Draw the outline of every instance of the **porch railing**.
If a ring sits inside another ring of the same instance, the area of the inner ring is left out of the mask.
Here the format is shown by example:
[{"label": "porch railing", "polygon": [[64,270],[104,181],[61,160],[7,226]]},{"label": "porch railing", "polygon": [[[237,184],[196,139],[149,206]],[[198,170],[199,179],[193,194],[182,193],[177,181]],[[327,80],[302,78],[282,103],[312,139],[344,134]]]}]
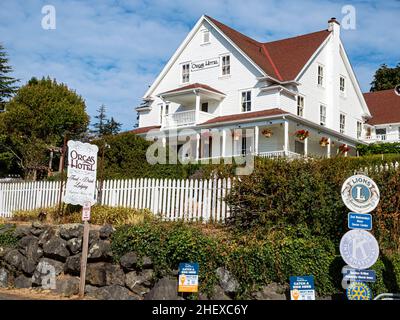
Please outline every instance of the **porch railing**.
[{"label": "porch railing", "polygon": [[198,123],[196,123],[196,111],[194,110],[187,110],[189,111],[184,111],[172,113],[165,115],[163,125],[164,127],[168,127],[173,128],[193,125],[205,122],[216,117],[212,114],[207,112],[199,111],[199,116]]},{"label": "porch railing", "polygon": [[368,136],[364,136],[363,140],[373,142],[400,142],[400,134],[398,133],[390,133],[388,134],[379,134]]}]

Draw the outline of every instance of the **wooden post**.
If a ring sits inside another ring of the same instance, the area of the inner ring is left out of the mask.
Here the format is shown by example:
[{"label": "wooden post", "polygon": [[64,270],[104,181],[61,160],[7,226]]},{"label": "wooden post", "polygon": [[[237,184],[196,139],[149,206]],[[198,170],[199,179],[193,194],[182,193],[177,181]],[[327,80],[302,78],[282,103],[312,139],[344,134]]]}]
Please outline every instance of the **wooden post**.
[{"label": "wooden post", "polygon": [[61,156],[60,166],[61,172],[61,180],[59,198],[59,202],[57,214],[59,217],[61,216],[60,211],[61,213],[62,197],[64,181],[63,173],[64,171],[64,165],[65,153],[67,145],[67,134],[64,135],[64,141]]},{"label": "wooden post", "polygon": [[90,225],[88,221],[84,221],[84,225],[83,240],[82,248],[81,267],[80,279],[79,292],[79,297],[82,298],[84,297],[85,287],[86,270],[87,264],[88,249],[89,237],[89,233]]}]

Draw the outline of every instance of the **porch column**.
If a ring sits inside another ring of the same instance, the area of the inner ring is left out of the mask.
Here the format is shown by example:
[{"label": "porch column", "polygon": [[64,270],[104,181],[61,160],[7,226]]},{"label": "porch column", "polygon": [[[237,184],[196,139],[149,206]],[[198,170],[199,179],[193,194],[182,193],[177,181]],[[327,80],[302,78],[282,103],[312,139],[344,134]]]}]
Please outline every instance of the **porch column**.
[{"label": "porch column", "polygon": [[200,147],[200,135],[198,132],[196,135],[196,161],[200,160],[199,159]]},{"label": "porch column", "polygon": [[289,125],[288,120],[285,120],[284,123],[284,153],[286,157],[288,155],[289,147]]},{"label": "porch column", "polygon": [[200,106],[201,101],[199,93],[196,90],[196,104],[195,109],[196,107],[195,112],[195,123],[198,124],[200,119],[199,120],[200,116]]},{"label": "porch column", "polygon": [[327,149],[327,158],[330,158],[331,156],[331,139],[329,136],[328,140]]},{"label": "porch column", "polygon": [[165,127],[166,123],[166,103],[167,102],[163,101],[162,106],[162,111],[161,115],[162,113],[161,122],[161,127]]},{"label": "porch column", "polygon": [[254,131],[254,154],[257,155],[258,155],[259,151],[259,127],[257,126],[255,126]]},{"label": "porch column", "polygon": [[[344,155],[346,158],[348,156],[348,152],[346,151]],[[345,143],[345,147],[348,147],[347,143],[346,145]]]},{"label": "porch column", "polygon": [[168,138],[164,137],[162,139],[162,147],[165,148],[167,144],[167,139]]},{"label": "porch column", "polygon": [[304,157],[307,157],[308,155],[308,137],[304,139]]},{"label": "porch column", "polygon": [[225,157],[226,153],[226,131],[224,128],[222,131],[222,144],[221,153],[221,157]]}]

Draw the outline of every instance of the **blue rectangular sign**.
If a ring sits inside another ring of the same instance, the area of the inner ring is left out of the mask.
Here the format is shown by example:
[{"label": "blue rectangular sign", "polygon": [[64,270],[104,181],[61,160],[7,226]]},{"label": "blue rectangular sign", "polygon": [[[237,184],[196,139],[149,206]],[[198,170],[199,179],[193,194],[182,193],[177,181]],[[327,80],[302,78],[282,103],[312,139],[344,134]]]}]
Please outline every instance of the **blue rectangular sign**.
[{"label": "blue rectangular sign", "polygon": [[347,271],[345,275],[345,279],[362,282],[375,282],[376,280],[376,276],[375,271],[371,270],[365,270],[351,269],[347,269]]},{"label": "blue rectangular sign", "polygon": [[290,286],[291,300],[315,300],[314,277],[312,276],[290,276]]},{"label": "blue rectangular sign", "polygon": [[348,228],[352,229],[356,229],[371,230],[372,228],[372,218],[371,214],[365,214],[350,212],[348,215]]}]

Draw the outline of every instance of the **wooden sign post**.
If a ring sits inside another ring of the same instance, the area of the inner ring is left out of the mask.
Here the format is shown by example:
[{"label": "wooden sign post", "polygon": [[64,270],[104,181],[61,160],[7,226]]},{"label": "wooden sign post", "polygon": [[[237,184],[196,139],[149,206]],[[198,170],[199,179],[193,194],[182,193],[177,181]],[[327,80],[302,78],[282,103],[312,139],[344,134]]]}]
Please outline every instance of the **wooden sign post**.
[{"label": "wooden sign post", "polygon": [[95,197],[97,164],[97,158],[98,146],[71,140],[68,143],[68,178],[66,186],[66,190],[64,200],[65,203],[82,206],[82,220],[84,223],[84,227],[82,249],[81,266],[79,292],[79,296],[83,299],[85,291],[85,283],[87,262],[90,224],[89,225],[91,207],[96,201]]}]

